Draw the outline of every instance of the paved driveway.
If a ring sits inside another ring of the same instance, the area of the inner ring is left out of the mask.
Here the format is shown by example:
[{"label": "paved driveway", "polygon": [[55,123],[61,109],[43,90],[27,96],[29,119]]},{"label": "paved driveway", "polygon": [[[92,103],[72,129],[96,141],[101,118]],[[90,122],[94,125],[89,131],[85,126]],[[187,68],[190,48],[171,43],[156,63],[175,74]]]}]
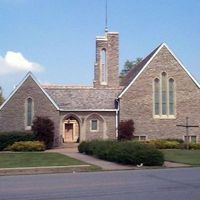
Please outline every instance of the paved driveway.
[{"label": "paved driveway", "polygon": [[14,200],[18,199],[23,200],[69,200],[73,199],[82,200],[124,200],[128,199],[143,200],[200,200],[200,168],[185,168],[183,169],[166,169],[144,170],[113,171],[105,172],[82,173],[66,174],[39,175],[17,176],[4,176],[0,177],[0,200]]}]

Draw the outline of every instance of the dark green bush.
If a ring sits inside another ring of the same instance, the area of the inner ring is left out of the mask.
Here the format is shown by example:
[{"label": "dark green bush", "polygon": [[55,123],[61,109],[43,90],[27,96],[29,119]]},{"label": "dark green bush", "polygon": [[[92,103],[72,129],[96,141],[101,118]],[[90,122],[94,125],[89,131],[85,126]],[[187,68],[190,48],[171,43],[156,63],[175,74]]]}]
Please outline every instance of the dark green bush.
[{"label": "dark green bush", "polygon": [[121,142],[117,141],[111,141],[93,140],[95,141],[90,141],[84,142],[79,145],[79,152],[86,153],[86,154],[95,156],[101,159],[107,160],[124,164],[128,164],[135,165],[143,163],[143,165],[149,166],[162,165],[164,161],[164,157],[163,154],[154,147],[152,145],[139,143],[140,142],[125,141]]},{"label": "dark green bush", "polygon": [[53,147],[54,137],[54,122],[50,119],[47,117],[39,117],[37,116],[34,120],[33,122],[32,129],[35,135],[37,140],[42,141],[44,142],[47,149],[49,149]]},{"label": "dark green bush", "polygon": [[43,142],[37,141],[22,141],[20,142],[16,142],[10,146],[9,145],[9,150],[14,151],[43,151],[45,150],[45,146]]},{"label": "dark green bush", "polygon": [[15,142],[22,141],[31,141],[35,140],[35,135],[31,132],[1,132],[0,135],[0,151],[4,150],[7,146],[11,145]]},{"label": "dark green bush", "polygon": [[78,150],[80,153],[84,153],[85,152],[88,145],[86,141],[84,141],[80,143],[78,147]]}]

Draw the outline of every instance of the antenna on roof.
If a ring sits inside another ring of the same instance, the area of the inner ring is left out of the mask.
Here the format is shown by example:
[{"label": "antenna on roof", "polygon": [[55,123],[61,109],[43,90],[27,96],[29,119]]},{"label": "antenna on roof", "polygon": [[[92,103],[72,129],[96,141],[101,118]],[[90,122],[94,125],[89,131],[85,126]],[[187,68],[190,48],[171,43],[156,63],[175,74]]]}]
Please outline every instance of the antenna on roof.
[{"label": "antenna on roof", "polygon": [[108,32],[108,11],[107,4],[107,0],[106,0],[105,4],[106,2],[105,9],[105,32]]}]

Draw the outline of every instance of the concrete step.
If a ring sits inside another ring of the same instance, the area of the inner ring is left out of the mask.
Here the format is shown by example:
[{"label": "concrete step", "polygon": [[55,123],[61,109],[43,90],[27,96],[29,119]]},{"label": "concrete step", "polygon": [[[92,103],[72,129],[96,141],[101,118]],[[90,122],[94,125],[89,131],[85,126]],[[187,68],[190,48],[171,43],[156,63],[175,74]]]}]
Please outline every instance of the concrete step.
[{"label": "concrete step", "polygon": [[64,143],[58,148],[77,148],[79,144],[80,143],[69,142],[68,143]]}]

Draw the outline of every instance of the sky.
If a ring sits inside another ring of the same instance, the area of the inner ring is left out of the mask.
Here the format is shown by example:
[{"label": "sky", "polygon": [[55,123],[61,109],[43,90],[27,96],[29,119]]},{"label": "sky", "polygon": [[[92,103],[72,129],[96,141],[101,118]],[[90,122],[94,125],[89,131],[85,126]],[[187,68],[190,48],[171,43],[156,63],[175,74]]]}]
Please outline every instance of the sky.
[{"label": "sky", "polygon": [[[53,83],[74,85],[75,84],[91,85],[93,81],[95,57],[95,36],[104,35],[105,23],[105,0],[0,0],[0,86],[2,86],[4,96],[7,97],[16,85],[21,81],[28,71],[32,71],[36,78],[43,84]],[[122,69],[126,59],[133,60],[138,57],[145,57],[162,42],[166,42],[170,48],[186,67],[191,74],[200,82],[200,0],[194,0],[113,0],[108,0],[108,29],[112,32],[119,32],[120,36],[120,69]]]}]

